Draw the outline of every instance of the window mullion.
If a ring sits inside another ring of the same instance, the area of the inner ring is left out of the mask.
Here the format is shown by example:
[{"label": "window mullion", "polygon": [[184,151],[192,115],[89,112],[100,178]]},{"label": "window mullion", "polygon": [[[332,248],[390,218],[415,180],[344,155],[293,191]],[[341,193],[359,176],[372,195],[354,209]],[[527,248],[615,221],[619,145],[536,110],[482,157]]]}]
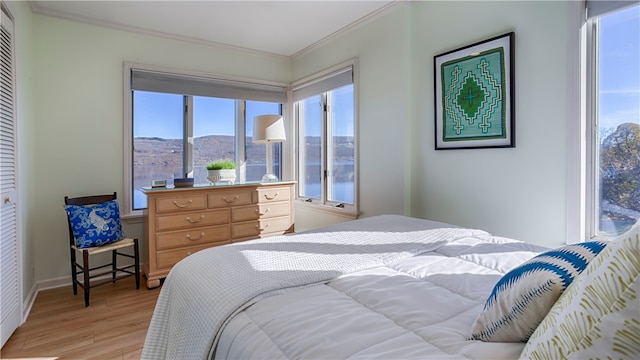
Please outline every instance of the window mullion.
[{"label": "window mullion", "polygon": [[594,19],[591,31],[593,40],[591,44],[590,54],[592,66],[590,70],[592,75],[592,81],[590,94],[591,100],[590,106],[591,114],[590,118],[591,146],[591,167],[592,165],[591,175],[592,189],[591,194],[592,198],[591,205],[591,229],[590,240],[598,237],[599,231],[600,196],[599,185],[600,181],[599,166],[599,147],[600,141],[598,119],[598,106],[599,96],[598,92],[599,86],[599,67],[598,63],[599,33],[598,19]]},{"label": "window mullion", "polygon": [[236,100],[235,123],[235,142],[236,164],[238,164],[238,172],[240,183],[245,182],[247,177],[246,172],[246,162],[247,158],[246,153],[246,101],[242,100]]},{"label": "window mullion", "polygon": [[586,203],[587,207],[586,222],[588,225],[586,241],[590,241],[597,237],[598,232],[599,194],[599,178],[598,149],[599,145],[598,122],[598,110],[597,106],[598,98],[598,23],[598,18],[591,19],[587,26],[587,46],[586,53],[587,59],[586,70],[588,74],[587,79],[586,105],[587,133],[587,177],[586,175],[588,193]]},{"label": "window mullion", "polygon": [[326,190],[326,203],[333,204],[335,201],[331,195],[334,194],[334,176],[333,172],[335,168],[334,160],[335,161],[333,132],[334,122],[333,111],[334,102],[330,91],[326,95],[326,105],[325,109],[327,121],[326,122],[326,151],[323,152],[326,154],[326,184],[327,182]]},{"label": "window mullion", "polygon": [[323,93],[321,97],[322,105],[322,118],[321,141],[321,188],[323,189],[321,192],[321,204],[327,204],[328,200],[328,196],[327,194],[329,190],[328,171],[328,131],[329,125],[328,110],[327,93]]},{"label": "window mullion", "polygon": [[[304,132],[305,128],[303,119],[301,118],[301,114],[303,114],[304,106],[305,105],[301,102],[294,104],[294,111],[295,115],[297,132],[296,133],[298,145],[297,147],[298,151],[296,171],[297,172],[296,177],[298,179],[305,179],[305,170],[304,161],[306,152],[306,148],[304,145]],[[298,190],[298,197],[301,197],[302,193],[303,186],[299,183]]]},{"label": "window mullion", "polygon": [[183,104],[184,108],[183,129],[183,175],[186,177],[193,177],[194,158],[193,153],[193,96],[186,96],[185,94]]}]

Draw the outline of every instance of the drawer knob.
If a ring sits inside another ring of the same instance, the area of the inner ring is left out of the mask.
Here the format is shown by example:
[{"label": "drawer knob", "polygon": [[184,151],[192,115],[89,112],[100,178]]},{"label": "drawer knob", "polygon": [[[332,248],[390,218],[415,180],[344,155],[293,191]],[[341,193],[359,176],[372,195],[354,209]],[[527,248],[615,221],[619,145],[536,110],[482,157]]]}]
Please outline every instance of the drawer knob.
[{"label": "drawer knob", "polygon": [[260,213],[259,209],[256,209],[255,211],[257,214],[263,216],[261,215],[266,215],[270,210],[270,208],[266,208],[264,212],[262,213]]},{"label": "drawer knob", "polygon": [[191,235],[189,234],[186,235],[186,238],[190,240],[195,241],[199,240],[206,235],[205,234],[204,232],[201,232],[199,237],[195,238],[196,237],[191,237]]},{"label": "drawer knob", "polygon": [[186,217],[186,220],[191,223],[193,224],[194,223],[198,223],[203,221],[205,217],[206,216],[202,215],[197,220],[193,220],[189,217]]},{"label": "drawer knob", "polygon": [[190,199],[184,204],[180,204],[176,201],[174,199],[173,204],[176,206],[180,208],[185,208],[192,204],[192,200]]},{"label": "drawer knob", "polygon": [[264,194],[265,198],[265,199],[270,200],[272,200],[276,198],[279,194],[280,193],[276,192],[272,195],[270,195],[267,193]]},{"label": "drawer knob", "polygon": [[236,201],[239,197],[238,195],[235,195],[233,199],[229,200],[224,196],[221,198],[227,203],[231,203]]},{"label": "drawer knob", "polygon": [[270,223],[266,223],[268,224],[265,224],[264,228],[260,228],[260,225],[257,225],[254,227],[260,231],[263,231],[267,229],[270,225]]}]

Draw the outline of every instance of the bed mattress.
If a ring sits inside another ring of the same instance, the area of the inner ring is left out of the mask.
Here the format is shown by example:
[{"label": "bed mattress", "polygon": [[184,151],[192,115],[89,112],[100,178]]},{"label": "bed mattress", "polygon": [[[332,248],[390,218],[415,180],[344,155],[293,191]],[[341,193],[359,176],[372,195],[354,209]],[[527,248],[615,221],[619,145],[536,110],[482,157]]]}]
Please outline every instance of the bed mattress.
[{"label": "bed mattress", "polygon": [[252,358],[287,359],[424,359],[428,358],[511,359],[518,358],[525,343],[492,343],[470,340],[472,324],[482,308],[493,286],[505,273],[545,249],[505,238],[494,237],[489,239],[465,238],[445,245],[435,250],[390,264],[341,276],[324,284],[317,284],[270,297],[256,303],[237,315],[225,327],[216,351],[216,359],[248,359]]},{"label": "bed mattress", "polygon": [[437,358],[511,359],[518,357],[524,345],[519,343],[492,343],[470,340],[472,324],[496,282],[507,272],[545,249],[541,247],[471,229],[455,229],[452,225],[395,215],[385,215],[362,219],[294,235],[263,239],[205,250],[192,255],[176,265],[165,281],[150,326],[142,355],[144,359],[167,358],[229,358],[234,359],[267,358],[333,359],[378,358],[382,359]]}]

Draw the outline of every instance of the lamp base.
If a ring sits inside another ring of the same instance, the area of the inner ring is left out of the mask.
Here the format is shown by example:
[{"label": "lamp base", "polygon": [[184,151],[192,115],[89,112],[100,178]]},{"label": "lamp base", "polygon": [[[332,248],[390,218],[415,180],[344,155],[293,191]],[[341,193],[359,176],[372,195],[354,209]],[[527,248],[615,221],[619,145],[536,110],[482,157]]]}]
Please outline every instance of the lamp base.
[{"label": "lamp base", "polygon": [[275,182],[279,181],[277,176],[273,174],[268,173],[263,176],[261,181],[264,182]]}]

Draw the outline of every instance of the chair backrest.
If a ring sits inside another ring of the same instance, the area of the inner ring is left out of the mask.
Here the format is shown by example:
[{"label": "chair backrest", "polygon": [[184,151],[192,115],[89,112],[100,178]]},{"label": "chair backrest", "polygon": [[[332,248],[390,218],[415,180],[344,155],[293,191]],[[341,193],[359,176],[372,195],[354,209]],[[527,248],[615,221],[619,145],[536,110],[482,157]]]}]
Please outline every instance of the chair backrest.
[{"label": "chair backrest", "polygon": [[[112,194],[98,195],[93,195],[80,197],[70,198],[66,195],[64,198],[65,205],[77,205],[82,206],[96,204],[117,199],[117,191]],[[67,216],[70,246],[75,245],[75,241],[71,224]]]}]

